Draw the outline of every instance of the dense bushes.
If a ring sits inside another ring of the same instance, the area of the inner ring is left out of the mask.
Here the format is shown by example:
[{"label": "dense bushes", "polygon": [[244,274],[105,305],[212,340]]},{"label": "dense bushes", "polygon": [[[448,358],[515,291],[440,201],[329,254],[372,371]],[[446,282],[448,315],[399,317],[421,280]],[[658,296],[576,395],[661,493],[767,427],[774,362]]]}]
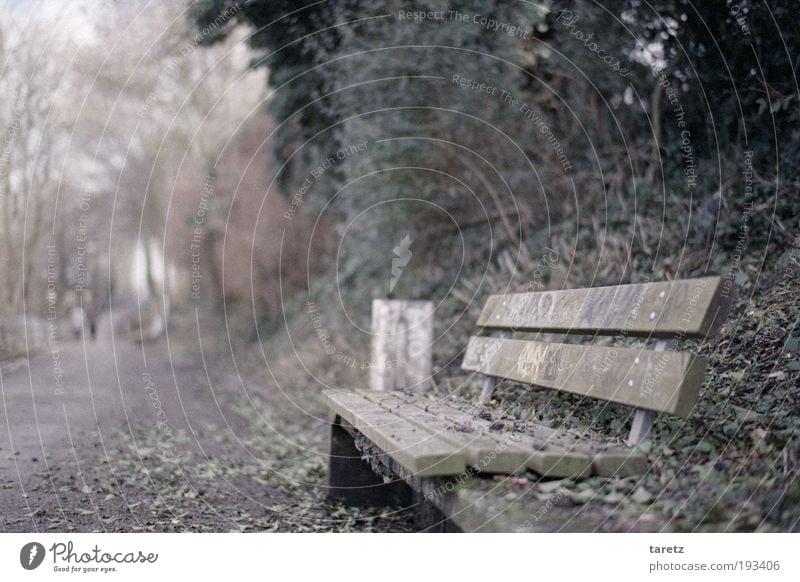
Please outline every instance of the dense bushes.
[{"label": "dense bushes", "polygon": [[[316,289],[338,290],[345,308],[364,315],[369,297],[385,295],[395,246],[410,235],[413,257],[397,290],[399,295],[444,298],[461,277],[479,275],[506,250],[513,267],[511,285],[524,284],[553,236],[576,232],[564,253],[575,256],[590,237],[600,260],[594,273],[580,273],[580,284],[629,280],[644,276],[674,276],[739,270],[739,258],[747,252],[785,251],[795,232],[797,171],[790,162],[797,153],[799,115],[793,56],[800,32],[778,26],[791,21],[789,2],[696,5],[684,0],[654,2],[549,2],[547,8],[524,2],[463,2],[331,1],[300,8],[286,2],[263,0],[248,3],[236,17],[254,28],[249,41],[265,55],[255,64],[269,67],[277,131],[271,138],[284,195],[291,200],[302,189],[300,212],[338,224],[339,243],[332,250],[330,276],[317,280]],[[198,25],[212,21],[233,0],[205,0],[194,7]],[[621,239],[622,249],[604,247]]]}]

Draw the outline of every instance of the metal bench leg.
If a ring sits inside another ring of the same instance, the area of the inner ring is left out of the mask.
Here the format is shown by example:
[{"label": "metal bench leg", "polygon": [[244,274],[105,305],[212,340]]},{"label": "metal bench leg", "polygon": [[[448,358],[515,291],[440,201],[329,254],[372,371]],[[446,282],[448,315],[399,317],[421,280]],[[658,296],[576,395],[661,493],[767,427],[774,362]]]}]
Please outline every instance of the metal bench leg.
[{"label": "metal bench leg", "polygon": [[495,388],[497,384],[497,379],[493,377],[485,377],[484,383],[481,394],[479,400],[480,404],[487,404],[491,399]]},{"label": "metal bench leg", "polygon": [[341,425],[341,419],[337,416],[332,424],[327,488],[327,498],[355,506],[411,506],[413,497],[413,493],[410,487],[401,480],[385,483],[382,478],[373,472],[368,462],[362,459],[362,454],[355,445],[353,436]]},{"label": "metal bench leg", "polygon": [[[479,403],[482,405],[489,403],[493,395],[493,393],[499,381],[497,377],[486,376],[479,399]],[[498,334],[498,337],[509,339],[513,338],[513,332],[508,331],[504,331]]]},{"label": "metal bench leg", "polygon": [[[627,441],[627,445],[633,447],[641,443],[648,435],[657,417],[657,413],[652,411],[641,409],[636,409],[630,433]],[[676,340],[658,340],[654,348],[653,352],[661,352],[674,348],[676,344]]]},{"label": "metal bench leg", "polygon": [[640,409],[636,409],[630,433],[627,440],[627,445],[632,447],[637,445],[643,441],[649,433],[657,416],[656,412]]}]

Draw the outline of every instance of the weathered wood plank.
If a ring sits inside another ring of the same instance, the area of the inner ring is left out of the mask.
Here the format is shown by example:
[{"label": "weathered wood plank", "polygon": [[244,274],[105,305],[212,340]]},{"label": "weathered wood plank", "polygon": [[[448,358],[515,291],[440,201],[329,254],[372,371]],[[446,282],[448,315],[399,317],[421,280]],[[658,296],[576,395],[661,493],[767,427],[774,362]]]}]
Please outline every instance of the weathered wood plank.
[{"label": "weathered wood plank", "polygon": [[389,412],[357,393],[338,391],[326,391],[325,395],[330,408],[411,472],[420,476],[447,475],[456,475],[466,471],[466,456],[452,445],[421,429],[402,418]]},{"label": "weathered wood plank", "polygon": [[444,404],[414,399],[399,393],[397,396],[429,413],[447,421],[472,430],[476,430],[500,443],[503,448],[508,447],[521,448],[527,452],[527,467],[543,476],[556,477],[584,477],[592,473],[592,452],[581,448],[578,442],[554,431],[549,435],[558,438],[546,438],[499,430],[492,430],[493,423],[476,417],[468,413]]},{"label": "weathered wood plank", "polygon": [[718,332],[726,317],[733,293],[725,287],[722,277],[706,277],[696,279],[567,290],[499,295],[490,296],[478,320],[478,326],[493,328],[509,328],[522,331],[535,331],[580,334],[596,334],[659,337],[712,337]]},{"label": "weathered wood plank", "polygon": [[[503,435],[510,435],[511,446],[527,452],[528,458],[527,467],[539,474],[549,469],[547,476],[585,476],[590,473],[605,477],[640,476],[648,471],[647,458],[633,449],[587,434],[577,434],[551,428],[539,423],[526,422],[525,430],[534,434],[499,432],[490,429],[494,421],[454,407],[450,404],[421,399],[402,393],[383,393],[379,395],[364,391],[367,397],[396,412],[395,403],[403,403],[421,410],[427,417],[417,417],[420,422],[445,422],[459,430],[466,430],[471,436],[476,432],[503,443]],[[580,462],[568,460],[564,453],[569,453],[569,458],[580,457]],[[552,466],[554,458],[561,459],[561,465]],[[586,471],[590,462],[592,471]],[[510,473],[499,468],[497,472]],[[488,474],[494,471],[486,470]],[[561,472],[566,474],[555,475]]]},{"label": "weathered wood plank", "polygon": [[706,365],[706,359],[689,353],[669,351],[659,352],[643,349],[628,349],[499,339],[487,337],[472,337],[462,365],[463,369],[585,396],[619,403],[644,409],[687,417],[696,401]]},{"label": "weathered wood plank", "polygon": [[[519,447],[541,450],[543,446],[550,450],[561,454],[565,451],[591,459],[592,473],[604,477],[616,476],[620,477],[641,475],[645,473],[648,467],[646,457],[629,448],[598,440],[589,435],[580,435],[550,428],[539,423],[532,427],[529,422],[526,431],[532,431],[533,435],[513,433]],[[418,401],[418,405],[422,406],[447,418],[457,419],[464,424],[472,423],[482,425],[484,431],[488,431],[493,421],[480,418],[446,404],[438,403],[433,405]],[[532,471],[537,469],[531,465]]]},{"label": "weathered wood plank", "polygon": [[[646,457],[630,448],[599,440],[588,434],[576,434],[554,429],[538,423],[532,429],[529,422],[526,430],[533,431],[533,435],[517,433],[517,446],[540,449],[543,445],[554,451],[566,451],[590,458],[594,474],[606,477],[616,476],[620,477],[641,475],[645,473],[648,467]],[[462,415],[467,414],[445,404],[438,404],[433,408],[452,417],[457,411]],[[485,431],[492,421],[473,417],[473,423],[483,423]]]},{"label": "weathered wood plank", "polygon": [[424,389],[429,386],[432,370],[433,321],[434,303],[429,301],[384,300],[375,299],[372,304],[372,358],[370,366],[370,386],[372,390]]},{"label": "weathered wood plank", "polygon": [[469,465],[479,472],[490,473],[517,474],[525,471],[530,456],[537,454],[537,451],[527,451],[515,446],[509,446],[499,440],[485,434],[473,427],[445,420],[412,404],[408,403],[391,393],[365,393],[368,398],[383,408],[398,415],[419,427],[452,444],[465,454]]}]

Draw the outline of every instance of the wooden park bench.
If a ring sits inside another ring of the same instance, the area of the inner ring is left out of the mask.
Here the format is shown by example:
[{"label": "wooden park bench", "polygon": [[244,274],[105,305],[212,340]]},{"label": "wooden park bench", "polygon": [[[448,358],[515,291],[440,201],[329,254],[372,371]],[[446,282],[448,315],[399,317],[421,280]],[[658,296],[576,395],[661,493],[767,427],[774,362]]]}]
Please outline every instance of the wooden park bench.
[{"label": "wooden park bench", "polygon": [[[531,509],[500,486],[496,475],[518,475],[530,471],[547,478],[642,475],[649,469],[646,457],[637,449],[660,414],[690,416],[704,378],[706,359],[691,353],[672,351],[677,341],[686,338],[712,338],[723,325],[731,297],[720,276],[687,280],[490,296],[477,322],[487,335],[471,337],[462,365],[463,370],[487,375],[479,403],[466,410],[443,399],[405,392],[329,390],[325,393],[332,419],[328,496],[354,505],[423,503],[434,513],[440,530],[512,530],[529,521]],[[634,419],[626,442],[560,430],[528,421],[498,420],[497,413],[481,406],[490,398],[499,378],[629,406]],[[547,334],[595,336],[599,335],[658,340],[654,349],[542,341]],[[537,529],[554,528],[557,524],[537,519]],[[513,333],[536,334],[537,340],[516,339]],[[590,529],[589,525],[576,521],[573,529]],[[491,337],[491,331],[501,332],[502,337]]]}]

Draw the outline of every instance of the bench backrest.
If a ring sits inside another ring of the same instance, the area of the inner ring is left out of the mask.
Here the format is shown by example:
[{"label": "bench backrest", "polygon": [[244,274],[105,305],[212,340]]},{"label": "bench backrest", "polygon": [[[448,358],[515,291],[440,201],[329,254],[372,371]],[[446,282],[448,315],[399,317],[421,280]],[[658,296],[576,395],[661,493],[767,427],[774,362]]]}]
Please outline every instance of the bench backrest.
[{"label": "bench backrest", "polygon": [[[707,362],[700,356],[683,352],[554,343],[487,337],[472,337],[461,368],[466,370],[632,406],[638,409],[687,416],[695,404]],[[695,279],[570,290],[494,295],[489,298],[478,320],[478,325],[488,330],[539,332],[566,334],[590,334],[680,339],[687,338],[710,338],[717,334],[725,320],[733,292],[719,276]]]}]

